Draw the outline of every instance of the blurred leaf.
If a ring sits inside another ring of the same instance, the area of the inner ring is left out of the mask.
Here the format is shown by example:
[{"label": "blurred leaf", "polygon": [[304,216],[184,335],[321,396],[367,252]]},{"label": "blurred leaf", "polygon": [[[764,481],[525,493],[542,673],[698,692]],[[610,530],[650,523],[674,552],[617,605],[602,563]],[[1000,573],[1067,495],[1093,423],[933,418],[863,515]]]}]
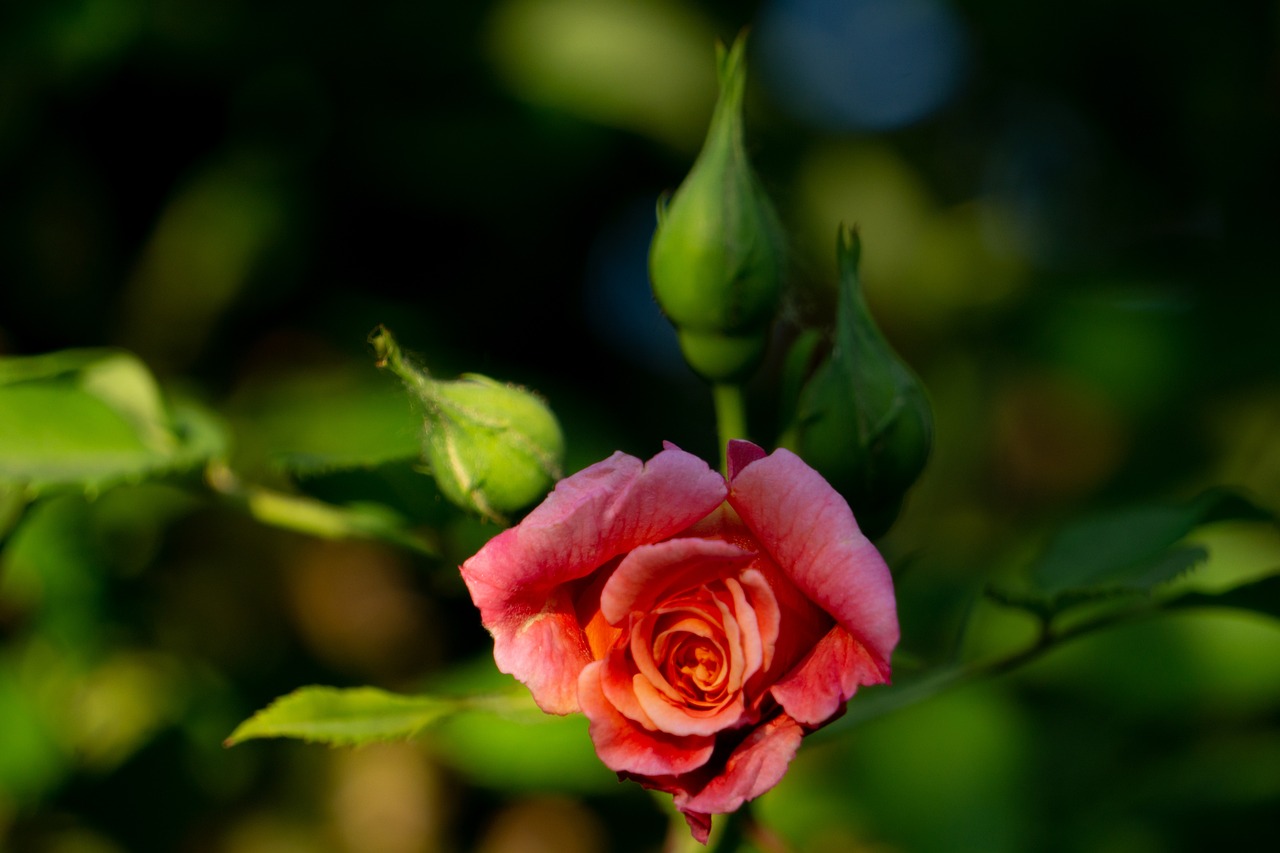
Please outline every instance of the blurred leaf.
[{"label": "blurred leaf", "polygon": [[1199,592],[1192,592],[1178,597],[1169,604],[1175,607],[1224,607],[1244,609],[1268,615],[1280,619],[1280,567],[1276,567],[1276,574],[1258,579],[1218,594]]},{"label": "blurred leaf", "polygon": [[263,468],[282,469],[292,474],[304,475],[374,467],[388,462],[419,459],[421,451],[422,420],[397,383],[379,374],[371,363],[349,368],[332,368],[323,372],[304,373],[252,384],[240,390],[232,404],[234,418],[238,426],[237,469],[252,474]]},{"label": "blurred leaf", "polygon": [[13,799],[23,800],[37,797],[60,781],[69,766],[69,757],[59,744],[50,729],[50,722],[39,706],[37,700],[21,682],[21,675],[12,659],[0,659],[0,756],[0,802]]},{"label": "blurred leaf", "polygon": [[0,557],[0,600],[5,607],[34,613],[32,628],[45,639],[75,650],[80,655],[92,654],[100,643],[102,627],[101,614],[106,575],[103,552],[93,540],[92,505],[80,495],[68,494],[35,503],[15,530]]},{"label": "blurred leaf", "polygon": [[1199,525],[1221,520],[1274,520],[1273,514],[1235,493],[1218,490],[1205,493],[1183,505],[1140,505],[1100,514],[1070,523],[1057,533],[1031,569],[1032,597],[1060,608],[1076,600],[1120,592],[1145,592],[1184,573],[1206,558],[1207,549],[1177,544]]},{"label": "blurred leaf", "polygon": [[0,486],[23,487],[31,494],[59,486],[78,486],[88,491],[192,467],[221,452],[226,439],[215,420],[190,404],[181,406],[171,421],[154,378],[138,358],[119,351],[73,350],[41,356],[0,359]]},{"label": "blurred leaf", "polygon": [[0,543],[4,542],[10,532],[15,528],[27,505],[27,501],[20,489],[0,483]]},{"label": "blurred leaf", "polygon": [[707,62],[714,34],[707,21],[689,6],[664,0],[509,0],[495,5],[490,33],[490,52],[499,74],[519,97],[603,124],[634,130],[680,149],[694,150],[701,138],[705,120],[715,96],[715,83]]},{"label": "blurred leaf", "polygon": [[55,724],[55,734],[80,767],[105,772],[117,767],[150,741],[162,727],[176,720],[182,710],[185,688],[181,663],[166,655],[133,650],[114,652],[106,659],[85,669],[65,658],[40,671],[39,692],[44,700],[44,717]]},{"label": "blurred leaf", "polygon": [[446,762],[480,784],[497,790],[529,792],[563,791],[579,793],[618,790],[616,774],[606,768],[597,757],[588,732],[588,721],[581,713],[560,716],[543,713],[523,687],[513,687],[512,677],[499,671],[491,655],[486,654],[455,665],[431,678],[430,689],[441,695],[491,695],[503,701],[489,703],[475,712],[450,716],[423,736],[428,746]]},{"label": "blurred leaf", "polygon": [[596,755],[588,731],[588,720],[580,714],[561,716],[543,714],[528,698],[526,711],[515,713],[477,713],[453,716],[425,736],[428,744],[450,764],[485,786],[500,790],[544,793],[549,790],[580,792],[612,791],[618,788],[616,775],[602,764]]},{"label": "blurred leaf", "polygon": [[238,726],[226,740],[224,745],[232,746],[249,739],[268,737],[291,737],[333,745],[356,745],[376,741],[409,738],[446,716],[466,709],[471,702],[464,698],[398,695],[370,687],[345,689],[312,686],[299,689],[279,699]]},{"label": "blurred leaf", "polygon": [[184,183],[180,185],[162,209],[122,301],[124,340],[155,363],[184,364],[198,354],[219,320],[243,292],[270,249],[281,242],[289,230],[289,194],[280,176],[283,168],[269,156],[256,154],[228,155],[203,165]]},{"label": "blurred leaf", "polygon": [[85,349],[68,349],[40,355],[0,358],[0,385],[39,379],[47,379],[65,374],[74,373],[113,353],[109,350]]}]

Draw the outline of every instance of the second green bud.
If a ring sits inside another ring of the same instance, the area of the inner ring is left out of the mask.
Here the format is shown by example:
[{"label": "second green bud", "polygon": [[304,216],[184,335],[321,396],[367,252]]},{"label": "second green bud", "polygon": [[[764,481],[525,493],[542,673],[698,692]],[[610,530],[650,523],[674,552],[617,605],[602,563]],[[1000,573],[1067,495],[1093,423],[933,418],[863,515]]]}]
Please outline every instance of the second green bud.
[{"label": "second green bud", "polygon": [[[932,445],[934,418],[922,383],[886,341],[871,315],[863,295],[859,269],[862,242],[856,230],[841,228],[836,245],[840,278],[833,348],[798,390],[793,423],[781,442],[801,455],[846,497],[864,533],[874,538],[886,532],[896,518],[906,493],[922,473]],[[806,335],[799,339],[797,353],[790,366],[799,367],[814,356],[816,336]]]},{"label": "second green bud", "polygon": [[659,204],[658,225],[650,248],[649,267],[654,296],[676,329],[683,354],[692,368],[707,380],[718,383],[738,383],[749,377],[761,363],[782,292],[783,248],[776,214],[748,161],[744,144],[742,110],[746,76],[745,37],[740,37],[728,51],[718,45],[717,53],[720,93],[704,145],[692,169],[667,204]]}]

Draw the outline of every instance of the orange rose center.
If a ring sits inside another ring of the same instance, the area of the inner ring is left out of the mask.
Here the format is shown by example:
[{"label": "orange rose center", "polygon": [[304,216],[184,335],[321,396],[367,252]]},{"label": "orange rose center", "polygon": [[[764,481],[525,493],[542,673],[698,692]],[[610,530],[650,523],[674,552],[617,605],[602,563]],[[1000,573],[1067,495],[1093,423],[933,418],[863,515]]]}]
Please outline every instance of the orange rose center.
[{"label": "orange rose center", "polygon": [[721,652],[710,642],[702,637],[686,636],[667,657],[664,670],[667,680],[690,701],[699,704],[707,703],[708,695],[723,683],[725,670]]}]

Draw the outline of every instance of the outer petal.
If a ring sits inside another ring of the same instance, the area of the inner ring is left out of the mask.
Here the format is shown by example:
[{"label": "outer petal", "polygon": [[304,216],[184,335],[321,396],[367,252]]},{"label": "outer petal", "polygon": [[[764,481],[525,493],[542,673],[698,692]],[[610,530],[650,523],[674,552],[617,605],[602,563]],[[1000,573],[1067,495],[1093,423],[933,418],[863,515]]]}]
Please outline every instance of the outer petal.
[{"label": "outer petal", "polygon": [[694,771],[709,760],[714,749],[714,737],[677,737],[649,731],[621,715],[605,696],[601,682],[605,661],[595,661],[583,668],[579,677],[579,697],[583,712],[589,719],[589,733],[601,761],[611,770],[648,776],[678,775]]},{"label": "outer petal", "polygon": [[731,483],[728,501],[779,567],[790,577],[799,590],[830,614],[853,638],[865,647],[884,676],[888,678],[890,654],[900,638],[892,580],[886,563],[868,539],[862,534],[845,500],[815,471],[794,454],[782,448],[742,469]]},{"label": "outer petal", "polygon": [[576,690],[578,673],[591,659],[590,649],[580,627],[571,595],[564,585],[588,575],[614,557],[642,544],[671,536],[708,514],[722,502],[726,489],[725,481],[699,458],[670,446],[646,463],[620,452],[561,481],[553,492],[518,525],[498,535],[462,566],[461,573],[485,625],[495,638],[495,659],[499,668],[525,682],[544,711],[567,714],[578,709]]},{"label": "outer petal", "polygon": [[[808,657],[772,687],[770,691],[788,714],[800,723],[811,728],[818,727],[832,718],[861,685],[882,683],[888,680],[864,645],[855,640],[843,627],[836,625],[815,647]],[[831,689],[838,685],[838,692]]]},{"label": "outer petal", "polygon": [[783,777],[802,740],[803,728],[784,713],[752,732],[728,757],[724,770],[697,791],[673,790],[675,806],[685,815],[696,838],[703,821],[709,829],[711,814],[721,814],[735,811],[746,801],[757,797],[774,787]]}]

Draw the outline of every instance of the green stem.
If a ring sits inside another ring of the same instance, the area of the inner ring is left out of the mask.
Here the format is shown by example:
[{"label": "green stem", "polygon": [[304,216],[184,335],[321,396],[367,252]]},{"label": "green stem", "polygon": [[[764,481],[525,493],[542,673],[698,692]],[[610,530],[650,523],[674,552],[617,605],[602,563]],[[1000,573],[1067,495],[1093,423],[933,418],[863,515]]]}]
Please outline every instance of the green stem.
[{"label": "green stem", "polygon": [[406,360],[399,346],[389,331],[382,325],[378,325],[367,339],[374,349],[378,367],[388,369],[418,394],[421,399],[428,400],[434,396],[432,392],[432,383],[426,371],[411,364]]},{"label": "green stem", "polygon": [[1152,616],[1162,612],[1159,607],[1144,604],[1130,609],[1109,613],[1062,630],[1053,630],[1050,620],[1042,618],[1040,634],[1032,644],[994,659],[955,664],[934,670],[916,678],[872,693],[851,703],[846,716],[815,734],[820,740],[849,727],[870,721],[893,711],[919,703],[956,687],[987,677],[994,677],[1013,671],[1041,657],[1048,652],[1078,637],[1120,624]]},{"label": "green stem", "polygon": [[243,509],[251,516],[263,524],[326,539],[362,539],[380,541],[400,547],[428,557],[439,557],[439,548],[419,534],[405,527],[394,514],[341,507],[303,496],[290,494],[243,482],[223,463],[211,463],[206,470],[206,481],[214,492]]},{"label": "green stem", "polygon": [[712,389],[720,444],[722,473],[728,475],[727,450],[728,442],[733,439],[746,439],[747,432],[745,399],[740,385],[716,383]]},{"label": "green stem", "polygon": [[714,831],[708,845],[707,853],[731,853],[752,847],[764,853],[790,853],[790,848],[782,838],[760,823],[754,812],[752,802],[745,802],[737,811],[723,816],[717,815],[714,820],[722,822],[718,824],[719,832]]}]

